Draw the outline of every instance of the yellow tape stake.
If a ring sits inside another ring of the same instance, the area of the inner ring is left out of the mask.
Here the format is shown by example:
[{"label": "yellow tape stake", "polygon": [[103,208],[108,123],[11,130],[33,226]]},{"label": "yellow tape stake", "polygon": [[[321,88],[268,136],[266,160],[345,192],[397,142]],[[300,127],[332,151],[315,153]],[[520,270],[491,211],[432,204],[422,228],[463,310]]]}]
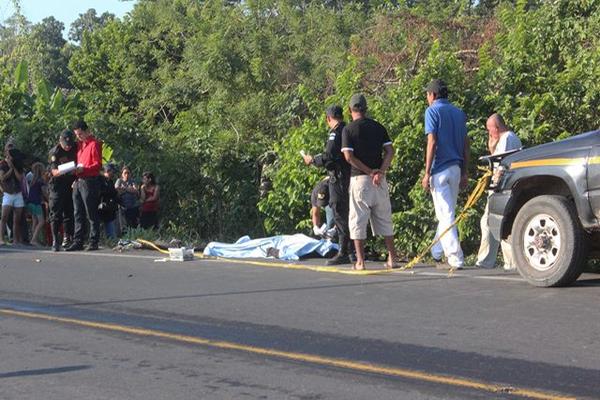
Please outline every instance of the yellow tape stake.
[{"label": "yellow tape stake", "polygon": [[[453,223],[446,229],[423,251],[401,269],[402,270],[411,269],[428,253],[435,244],[439,242],[442,237],[446,234],[463,219],[465,218],[468,210],[473,207],[485,192],[488,185],[489,180],[492,175],[492,169],[479,167],[480,170],[485,171],[484,175],[480,177],[474,189],[469,196],[460,214],[455,219]],[[451,268],[448,273],[448,277],[452,277],[455,269]]]},{"label": "yellow tape stake", "polygon": [[[328,267],[303,265],[288,263],[267,262],[244,260],[224,258],[222,257],[208,257],[201,253],[195,252],[194,255],[201,259],[210,260],[220,262],[225,262],[275,268],[282,268],[300,270],[308,270],[318,272],[336,273],[350,275],[377,275],[389,273],[393,271],[388,269],[374,270],[361,270],[345,269],[334,267]],[[163,254],[169,254],[169,252],[159,247],[154,243],[141,239],[136,239],[138,242],[158,251]]]},{"label": "yellow tape stake", "polygon": [[0,309],[0,315],[35,319],[74,325],[89,328],[168,340],[214,348],[239,351],[266,356],[309,363],[317,365],[340,368],[361,373],[371,373],[457,387],[472,389],[482,391],[542,400],[575,400],[575,397],[524,388],[508,387],[497,384],[440,374],[430,373],[414,370],[345,359],[259,347],[237,343],[148,329],[109,323],[89,321],[65,317],[58,317],[48,314],[20,311],[9,309]]}]

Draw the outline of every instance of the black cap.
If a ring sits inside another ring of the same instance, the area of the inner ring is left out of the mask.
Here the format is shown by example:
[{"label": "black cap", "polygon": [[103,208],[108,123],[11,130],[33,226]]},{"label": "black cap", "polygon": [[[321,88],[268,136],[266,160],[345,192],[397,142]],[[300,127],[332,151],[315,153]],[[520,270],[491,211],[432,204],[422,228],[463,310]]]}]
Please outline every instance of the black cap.
[{"label": "black cap", "polygon": [[73,147],[75,144],[75,139],[74,134],[71,130],[65,129],[67,130],[62,131],[60,135],[60,140],[62,144],[68,146]]},{"label": "black cap", "polygon": [[367,107],[367,101],[364,95],[359,93],[360,94],[355,94],[351,97],[350,101],[349,106],[352,110],[361,111],[366,111]]},{"label": "black cap", "polygon": [[104,165],[103,169],[107,172],[111,172],[116,173],[117,171],[117,170],[116,166],[112,163],[108,163]]},{"label": "black cap", "polygon": [[423,89],[426,91],[434,94],[439,97],[445,98],[448,94],[448,88],[446,84],[443,80],[439,79],[434,79]]},{"label": "black cap", "polygon": [[343,119],[343,111],[341,107],[337,105],[332,105],[326,108],[326,115],[333,118],[338,119]]}]

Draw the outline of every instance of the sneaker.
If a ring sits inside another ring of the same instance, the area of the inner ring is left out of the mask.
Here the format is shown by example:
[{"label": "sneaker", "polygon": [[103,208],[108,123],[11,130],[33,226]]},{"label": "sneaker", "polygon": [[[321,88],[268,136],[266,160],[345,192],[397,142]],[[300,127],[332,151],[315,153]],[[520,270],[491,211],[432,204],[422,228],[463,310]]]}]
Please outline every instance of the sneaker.
[{"label": "sneaker", "polygon": [[71,247],[71,246],[73,243],[71,238],[67,236],[66,235],[63,239],[62,243],[62,247],[66,249],[66,248]]},{"label": "sneaker", "polygon": [[61,247],[59,243],[57,242],[59,241],[53,241],[52,246],[52,251],[56,252],[60,251],[60,247]]},{"label": "sneaker", "polygon": [[516,271],[516,267],[514,266],[509,265],[505,264],[503,266],[504,271]]},{"label": "sneaker", "polygon": [[69,252],[76,251],[80,251],[84,249],[83,246],[83,244],[79,243],[74,243],[69,246],[70,247],[65,248],[65,251]]},{"label": "sneaker", "polygon": [[338,253],[337,255],[330,259],[326,261],[326,265],[331,266],[336,265],[349,264],[351,263],[350,258],[347,254],[342,254]]},{"label": "sneaker", "polygon": [[453,266],[446,262],[443,262],[439,261],[441,262],[436,262],[436,269],[447,270],[461,270],[463,269],[463,265]]},{"label": "sneaker", "polygon": [[324,231],[323,236],[330,239],[333,238],[337,235],[337,231],[335,227],[332,228]]},{"label": "sneaker", "polygon": [[483,269],[493,269],[496,267],[494,266],[489,266],[477,263],[475,265],[476,268]]}]

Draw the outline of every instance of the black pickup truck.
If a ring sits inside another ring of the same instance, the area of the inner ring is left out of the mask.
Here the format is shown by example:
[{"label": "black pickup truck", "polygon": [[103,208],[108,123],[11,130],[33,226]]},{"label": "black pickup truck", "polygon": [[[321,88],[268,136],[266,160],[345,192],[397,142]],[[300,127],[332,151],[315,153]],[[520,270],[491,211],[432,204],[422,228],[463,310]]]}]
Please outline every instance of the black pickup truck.
[{"label": "black pickup truck", "polygon": [[510,153],[488,157],[488,161],[497,163],[490,187],[493,192],[489,199],[489,227],[496,239],[508,240],[512,245],[513,258],[519,272],[531,284],[544,287],[565,286],[574,282],[581,274],[588,258],[596,256],[600,241],[600,129],[566,139]]}]

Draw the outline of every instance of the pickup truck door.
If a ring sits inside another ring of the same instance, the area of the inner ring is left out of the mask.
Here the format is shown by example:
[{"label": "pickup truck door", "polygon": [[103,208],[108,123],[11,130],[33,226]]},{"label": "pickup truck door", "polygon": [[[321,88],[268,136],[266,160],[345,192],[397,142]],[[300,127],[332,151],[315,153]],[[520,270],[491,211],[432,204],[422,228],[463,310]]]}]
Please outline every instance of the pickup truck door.
[{"label": "pickup truck door", "polygon": [[589,157],[587,174],[588,194],[589,201],[593,213],[598,220],[600,220],[600,144],[592,147]]}]

